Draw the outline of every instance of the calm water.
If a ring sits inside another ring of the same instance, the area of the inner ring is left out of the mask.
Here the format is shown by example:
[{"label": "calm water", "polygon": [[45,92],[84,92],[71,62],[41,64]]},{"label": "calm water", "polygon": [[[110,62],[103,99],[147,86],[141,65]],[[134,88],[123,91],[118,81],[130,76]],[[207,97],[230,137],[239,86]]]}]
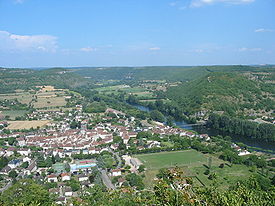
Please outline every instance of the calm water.
[{"label": "calm water", "polygon": [[[275,152],[275,143],[270,143],[263,141],[258,140],[249,138],[245,138],[236,136],[229,135],[220,131],[213,129],[206,128],[205,126],[193,126],[183,121],[174,121],[175,125],[183,129],[192,130],[196,131],[197,132],[200,134],[207,134],[210,136],[215,136],[220,135],[225,136],[227,135],[231,137],[234,142],[241,142],[249,146],[259,148],[259,150],[263,149],[268,150],[273,150],[271,151]],[[150,108],[140,105],[135,105],[131,105],[142,111],[149,112],[150,110]]]}]

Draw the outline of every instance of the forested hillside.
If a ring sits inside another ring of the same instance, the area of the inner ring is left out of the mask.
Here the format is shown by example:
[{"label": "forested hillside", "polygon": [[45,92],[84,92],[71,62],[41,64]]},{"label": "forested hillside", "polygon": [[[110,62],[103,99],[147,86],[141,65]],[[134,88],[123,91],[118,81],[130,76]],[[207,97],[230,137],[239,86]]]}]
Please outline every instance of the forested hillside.
[{"label": "forested hillside", "polygon": [[273,71],[274,73],[275,68],[269,67],[259,67],[236,65],[231,66],[169,66],[137,67],[103,67],[97,68],[93,67],[89,68],[73,68],[72,70],[77,73],[83,76],[91,78],[95,80],[144,80],[157,80],[176,81],[180,81],[184,82],[200,78],[204,76],[213,72],[239,72],[243,73],[248,72],[268,72]]},{"label": "forested hillside", "polygon": [[80,86],[85,84],[88,81],[79,75],[72,72],[66,69],[58,68],[43,70],[37,71],[39,70],[23,69],[10,69],[0,68],[0,93],[11,93],[18,89],[27,90],[35,86],[46,85],[51,85],[57,88],[64,88]]},{"label": "forested hillside", "polygon": [[231,73],[213,72],[199,79],[179,85],[175,87],[170,87],[167,92],[168,98],[176,102],[186,110],[192,111],[193,113],[201,111],[219,111],[228,115],[242,117],[246,116],[255,117],[259,114],[271,112],[274,110],[274,98],[273,85],[264,84],[262,81],[258,81],[252,80],[243,75],[235,73]]}]

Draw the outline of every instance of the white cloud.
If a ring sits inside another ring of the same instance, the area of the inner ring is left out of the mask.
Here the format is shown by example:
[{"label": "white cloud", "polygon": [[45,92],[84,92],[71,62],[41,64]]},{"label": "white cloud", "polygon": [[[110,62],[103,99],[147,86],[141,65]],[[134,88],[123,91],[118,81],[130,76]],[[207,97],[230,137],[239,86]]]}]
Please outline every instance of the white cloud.
[{"label": "white cloud", "polygon": [[79,49],[84,52],[92,52],[98,50],[96,48],[86,47]]},{"label": "white cloud", "polygon": [[255,52],[262,51],[262,48],[251,48],[241,47],[243,48],[239,48],[238,51],[241,52],[247,52],[245,51],[251,52]]},{"label": "white cloud", "polygon": [[272,32],[275,30],[269,29],[260,28],[255,30],[253,31],[255,32]]},{"label": "white cloud", "polygon": [[207,5],[212,5],[218,3],[233,4],[237,5],[235,4],[248,4],[253,2],[256,0],[192,0],[190,6],[191,7],[201,7]]},{"label": "white cloud", "polygon": [[149,49],[149,50],[154,51],[160,50],[162,48],[158,47],[152,47],[150,48]]},{"label": "white cloud", "polygon": [[0,50],[9,51],[40,51],[51,52],[55,52],[57,48],[57,39],[55,36],[47,35],[22,35],[12,34],[6,31],[0,31]]}]

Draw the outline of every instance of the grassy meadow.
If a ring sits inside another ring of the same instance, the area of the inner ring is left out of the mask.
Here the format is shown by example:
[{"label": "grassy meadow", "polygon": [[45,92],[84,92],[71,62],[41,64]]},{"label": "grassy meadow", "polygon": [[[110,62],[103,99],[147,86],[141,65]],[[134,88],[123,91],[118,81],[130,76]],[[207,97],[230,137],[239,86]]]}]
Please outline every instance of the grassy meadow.
[{"label": "grassy meadow", "polygon": [[[219,159],[215,156],[207,154],[203,154],[194,150],[186,150],[184,151],[164,152],[147,154],[135,155],[145,166],[147,169],[145,173],[145,177],[144,182],[146,186],[150,188],[154,184],[154,179],[158,173],[159,169],[164,168],[169,168],[177,166],[182,168],[187,176],[195,176],[194,181],[195,186],[211,185],[214,184],[218,185],[221,189],[226,188],[231,184],[243,179],[247,178],[252,174],[247,166],[243,165],[230,165],[226,162]],[[215,173],[217,177],[216,180],[212,180],[208,179],[208,175],[204,174],[207,169],[208,163],[210,156],[212,160],[210,171],[210,173]],[[219,168],[220,164],[224,164],[224,168]],[[202,183],[202,184],[196,179],[198,178]]]}]

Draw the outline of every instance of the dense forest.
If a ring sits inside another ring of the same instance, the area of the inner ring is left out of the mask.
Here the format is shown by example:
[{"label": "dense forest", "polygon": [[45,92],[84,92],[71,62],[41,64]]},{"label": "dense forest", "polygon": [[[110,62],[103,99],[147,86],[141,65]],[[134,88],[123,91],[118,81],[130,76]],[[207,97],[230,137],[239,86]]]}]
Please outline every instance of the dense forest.
[{"label": "dense forest", "polygon": [[201,111],[220,111],[231,116],[242,117],[250,115],[251,116],[255,116],[263,110],[266,112],[272,112],[275,106],[275,103],[273,99],[274,91],[274,86],[271,84],[266,84],[248,79],[247,77],[234,73],[215,72],[193,81],[185,83],[175,87],[170,87],[167,92],[167,97],[176,102],[185,110],[194,113]]},{"label": "dense forest", "polygon": [[215,114],[211,114],[208,119],[207,124],[208,127],[223,131],[223,132],[227,132],[232,135],[238,135],[249,138],[254,138],[263,140],[273,142],[275,141],[275,126],[272,124],[268,124],[264,123],[260,124],[258,123],[240,119],[228,117],[229,116]]}]

